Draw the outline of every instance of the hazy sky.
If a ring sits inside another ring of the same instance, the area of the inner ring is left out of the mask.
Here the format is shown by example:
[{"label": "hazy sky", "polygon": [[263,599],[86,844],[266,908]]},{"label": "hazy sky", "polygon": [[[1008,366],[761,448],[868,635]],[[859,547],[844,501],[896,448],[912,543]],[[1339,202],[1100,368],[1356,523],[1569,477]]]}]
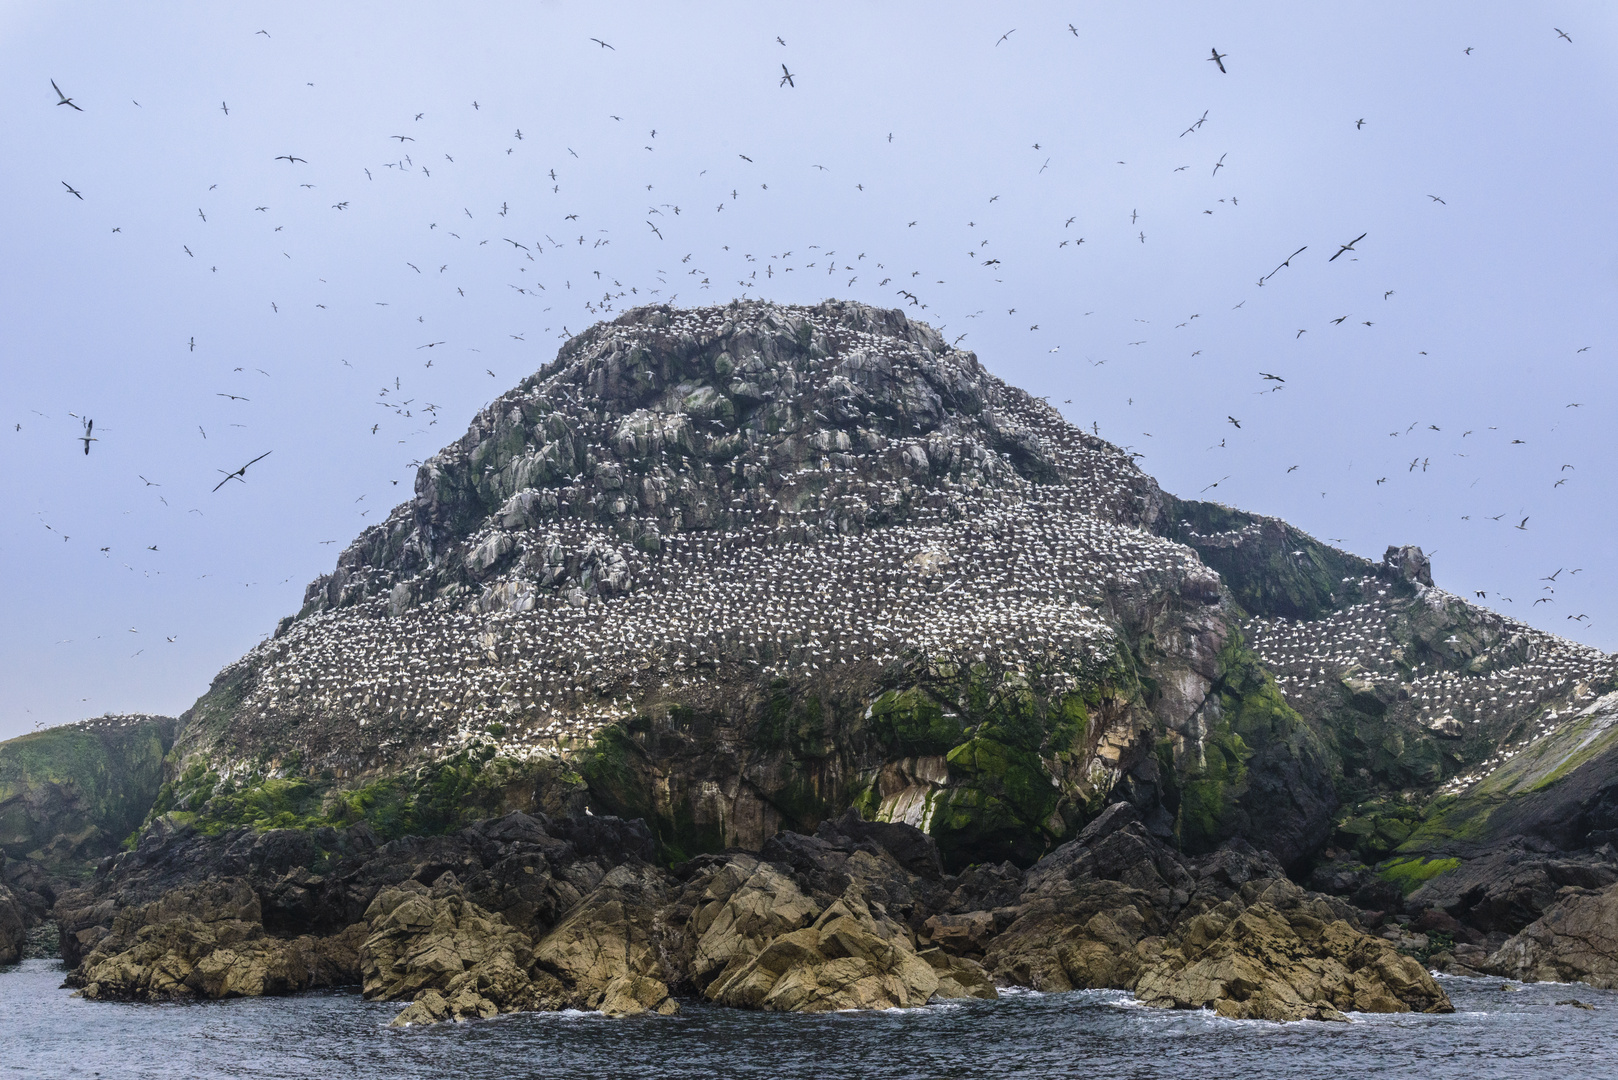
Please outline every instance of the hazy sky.
[{"label": "hazy sky", "polygon": [[[459,436],[477,408],[553,357],[563,336],[642,302],[721,303],[738,296],[901,305],[1079,423],[1135,450],[1166,489],[1276,515],[1373,559],[1391,542],[1426,547],[1439,584],[1546,629],[1611,649],[1618,645],[1618,580],[1613,569],[1615,382],[1615,8],[1605,4],[670,4],[0,4],[1,418],[4,424],[0,737],[107,711],[180,712],[288,612],[355,534],[410,494],[415,463]],[[239,482],[211,491],[225,471],[269,451]],[[78,416],[96,421],[88,457]],[[57,104],[51,79],[84,111]]]}]

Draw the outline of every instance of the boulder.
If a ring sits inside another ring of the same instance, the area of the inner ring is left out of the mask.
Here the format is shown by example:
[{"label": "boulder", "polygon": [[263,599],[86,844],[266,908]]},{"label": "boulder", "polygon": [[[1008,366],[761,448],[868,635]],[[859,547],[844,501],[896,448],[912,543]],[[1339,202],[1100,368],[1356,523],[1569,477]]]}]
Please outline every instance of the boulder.
[{"label": "boulder", "polygon": [[1583,982],[1600,989],[1618,989],[1618,884],[1597,890],[1569,887],[1544,915],[1511,938],[1483,963],[1483,971],[1525,981]]},{"label": "boulder", "polygon": [[1055,895],[1037,896],[1020,908],[1002,914],[1016,916],[988,945],[983,964],[999,986],[1024,986],[1044,992],[1063,992],[1074,989],[1129,988],[1150,953],[1141,951],[1143,941],[1156,941],[1167,926],[1148,892],[1117,882],[1104,880],[1079,883]]}]

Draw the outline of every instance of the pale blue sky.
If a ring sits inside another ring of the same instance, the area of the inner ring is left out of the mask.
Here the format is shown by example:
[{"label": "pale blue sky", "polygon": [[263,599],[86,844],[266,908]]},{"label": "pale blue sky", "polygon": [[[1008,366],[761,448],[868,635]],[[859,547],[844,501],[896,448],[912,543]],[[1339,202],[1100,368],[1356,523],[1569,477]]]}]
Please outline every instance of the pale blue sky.
[{"label": "pale blue sky", "polygon": [[[562,334],[593,323],[599,303],[720,303],[742,294],[800,303],[837,296],[896,306],[903,287],[994,371],[1136,451],[1167,490],[1274,514],[1372,558],[1391,542],[1423,545],[1441,585],[1547,629],[1611,649],[1618,644],[1618,581],[1609,558],[1613,520],[1615,47],[1614,9],[1601,4],[1207,4],[425,5],[89,5],[0,3],[0,225],[6,257],[0,277],[4,625],[0,627],[0,737],[109,710],[179,711],[288,612],[358,530],[408,495],[415,462],[460,435],[474,410],[552,357]],[[243,483],[209,491],[225,471],[269,450]],[[85,458],[74,413],[94,417],[97,442]],[[85,110],[56,105],[52,79]],[[376,402],[411,399],[408,419]]]}]

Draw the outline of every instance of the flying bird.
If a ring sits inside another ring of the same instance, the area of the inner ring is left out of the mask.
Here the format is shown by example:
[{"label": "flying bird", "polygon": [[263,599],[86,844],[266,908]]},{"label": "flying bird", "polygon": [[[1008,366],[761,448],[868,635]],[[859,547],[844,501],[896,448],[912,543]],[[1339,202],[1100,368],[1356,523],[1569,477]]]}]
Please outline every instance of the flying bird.
[{"label": "flying bird", "polygon": [[77,197],[82,201],[84,196],[65,181],[62,182],[62,183],[67,192]]},{"label": "flying bird", "polygon": [[1222,61],[1228,54],[1219,54],[1216,47],[1215,47],[1211,49],[1211,56],[1205,59],[1208,61],[1215,62],[1221,73],[1228,73],[1223,65]]},{"label": "flying bird", "polygon": [[93,426],[93,419],[86,419],[84,425],[84,434],[78,438],[84,445],[84,454],[88,455],[90,451],[90,442],[100,441],[92,436]]},{"label": "flying bird", "polygon": [[[235,478],[245,483],[245,471],[253,464],[267,456],[274,451],[268,451],[245,464],[235,471],[226,473],[225,478],[212,490],[216,492],[230,480]],[[215,471],[225,472],[223,469]]]},{"label": "flying bird", "polygon": [[67,105],[73,108],[77,111],[84,111],[81,107],[77,106],[72,99],[62,93],[62,92],[52,79],[51,84],[60,99],[56,104],[59,105]]},{"label": "flying bird", "polygon": [[1241,429],[1241,423],[1236,418],[1227,415],[1227,421],[1238,429]]},{"label": "flying bird", "polygon": [[1001,43],[1009,38],[1010,34],[1015,32],[1015,27],[1002,35],[1002,37],[996,41],[995,46],[996,48]]},{"label": "flying bird", "polygon": [[1363,240],[1368,233],[1364,233],[1347,244],[1341,246],[1336,254],[1334,254],[1327,262],[1333,261],[1342,254],[1346,252],[1355,250],[1355,245],[1361,240]]},{"label": "flying bird", "polygon": [[615,51],[615,48],[609,44],[598,38],[592,37],[588,39],[598,44],[603,48]]},{"label": "flying bird", "polygon": [[794,76],[788,69],[786,65],[782,64],[783,75],[778,85],[783,85],[795,88]]},{"label": "flying bird", "polygon": [[1553,28],[1558,35],[1558,36],[1566,40],[1571,44],[1573,39],[1565,32],[1559,28]]},{"label": "flying bird", "polygon": [[281,155],[274,158],[274,160],[286,160],[290,163],[302,162],[307,164],[307,160],[291,155]]}]

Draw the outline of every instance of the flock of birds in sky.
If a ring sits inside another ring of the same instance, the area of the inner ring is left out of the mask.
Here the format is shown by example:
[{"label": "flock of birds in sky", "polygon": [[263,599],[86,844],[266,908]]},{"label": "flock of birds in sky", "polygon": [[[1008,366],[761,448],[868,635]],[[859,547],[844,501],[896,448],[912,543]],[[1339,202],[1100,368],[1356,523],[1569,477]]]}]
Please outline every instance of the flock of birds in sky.
[{"label": "flock of birds in sky", "polygon": [[[705,206],[656,199],[652,182],[645,185],[647,209],[636,217],[645,222],[646,237],[658,244],[669,243],[668,270],[657,270],[655,282],[628,282],[598,268],[574,276],[575,260],[565,264],[561,283],[545,264],[548,252],[595,253],[604,263],[611,255],[605,251],[617,238],[608,228],[587,229],[577,213],[555,213],[550,228],[519,225],[516,211],[508,203],[476,213],[468,206],[455,217],[422,223],[439,248],[497,252],[512,281],[508,282],[513,296],[539,305],[539,322],[550,316],[544,332],[564,340],[573,336],[578,328],[570,328],[564,310],[574,310],[590,320],[609,319],[623,309],[645,303],[677,303],[681,292],[720,295],[732,291],[743,297],[767,291],[776,276],[817,274],[830,278],[838,290],[852,290],[863,281],[904,310],[920,316],[934,306],[924,299],[928,285],[944,281],[920,269],[900,270],[866,252],[827,250],[811,244],[802,251],[786,250],[775,253],[752,253],[724,244],[721,251],[698,257],[695,251],[678,251],[673,242],[692,230],[670,228],[670,223],[684,223],[699,214],[721,215],[749,195],[741,181],[731,180],[716,188],[719,196]],[[387,160],[378,160],[363,169],[365,184],[376,184],[388,174],[416,176],[427,182],[439,171],[456,168],[456,156],[440,147],[428,151],[409,126],[423,120],[427,113],[414,112],[404,130],[386,136],[394,144]],[[403,370],[374,393],[373,400],[391,416],[420,426],[409,437],[421,436],[437,423],[439,407],[426,399],[406,381],[412,377]],[[1507,438],[1494,427],[1449,434],[1450,446],[1443,446],[1433,436],[1442,434],[1439,425],[1415,422],[1405,429],[1390,431],[1387,436],[1416,443],[1405,471],[1426,473],[1434,463],[1434,456],[1474,438]],[[1365,230],[1355,237],[1335,240],[1325,251],[1304,243],[1255,279],[1257,287],[1263,288],[1307,254],[1328,264],[1355,258],[1362,244],[1374,241]],[[268,156],[267,166],[287,169],[299,189],[311,192],[331,179],[293,146],[284,153]],[[448,271],[467,254],[453,255],[443,249],[443,257],[406,262],[399,272],[440,281],[460,297],[467,297],[464,286],[452,284]],[[231,485],[249,486],[249,469],[275,467],[258,465],[274,452],[266,448],[244,462],[222,461],[217,471],[222,477],[211,490],[215,496]],[[75,415],[81,431],[76,437],[84,455],[113,452],[105,426],[99,429],[89,415]],[[568,162],[581,159],[574,147],[563,147],[557,161],[543,169],[543,184],[557,201],[563,194]],[[991,237],[982,238],[967,253],[978,272],[993,276],[1007,256],[998,255]],[[414,347],[424,373],[452,347],[446,340],[429,340]],[[1054,241],[1060,249],[1080,250],[1088,238],[1073,227],[1078,218],[1069,216]],[[807,75],[782,61],[776,89],[791,94]],[[86,112],[86,105],[62,88],[54,78],[49,81],[57,104],[75,114]],[[66,177],[60,181],[64,196],[93,207],[96,194]],[[1228,76],[1236,65],[1230,54],[1213,47],[1203,60],[1213,65],[1219,76]],[[1287,386],[1286,374],[1255,372],[1262,394],[1280,391]],[[1531,606],[1553,603],[1561,569],[1545,576],[1542,594],[1527,603]],[[1346,313],[1329,321],[1331,327],[1340,328],[1351,321],[1370,329],[1378,320]],[[528,140],[521,128],[514,128],[504,155],[521,153]],[[1177,136],[1192,141],[1208,122],[1207,110]],[[1146,244],[1150,239],[1135,210],[1129,218],[1137,243]],[[329,204],[335,214],[349,210],[361,196],[352,193]],[[1534,515],[1530,512],[1510,514],[1512,528],[1527,531]],[[175,244],[178,258],[198,259],[193,240]],[[1552,487],[1561,488],[1577,470],[1573,463],[1564,463]],[[1224,154],[1204,165],[1212,179],[1228,168]],[[232,403],[251,404],[252,395],[221,391],[216,395]],[[1231,414],[1225,416],[1232,437],[1248,418]],[[659,130],[647,128],[645,150],[657,151]],[[1478,599],[1518,603],[1518,598],[1475,592]],[[618,51],[607,39],[591,37],[601,52]],[[1014,40],[1015,27],[993,42],[995,49]],[[754,170],[758,165],[748,154],[736,152],[738,162]],[[1177,331],[1190,326],[1203,315],[1195,312],[1174,327]],[[243,213],[269,215],[273,207],[256,204]],[[209,224],[207,207],[197,207],[198,228]],[[384,422],[367,420],[363,423],[373,436],[380,432]],[[769,180],[761,175],[752,180],[761,193],[769,190]],[[1441,194],[1424,194],[1434,207],[1447,205]],[[231,102],[222,100],[217,108],[224,118],[232,115]],[[1383,475],[1366,480],[1378,486],[1391,482],[1395,476]],[[1233,209],[1239,205],[1237,196],[1230,195],[1217,201]],[[263,301],[277,316],[283,311],[278,299]],[[1567,613],[1567,619],[1587,624],[1587,613]],[[201,347],[195,335],[182,344],[192,352]],[[484,108],[477,100],[467,102],[465,108],[474,114]],[[1203,488],[1202,492],[1216,491],[1226,475]],[[971,329],[952,337],[954,346],[962,344]],[[983,310],[960,316],[964,322],[984,316]],[[526,341],[527,330],[508,335],[515,342]],[[265,224],[277,234],[285,227],[265,218]],[[1386,289],[1381,300],[1392,303],[1397,290]],[[481,373],[496,381],[501,377],[489,366]],[[1574,39],[1558,27],[1554,32],[1571,45]],[[201,423],[195,427],[201,441],[209,437]],[[919,219],[905,222],[907,228],[926,227]],[[1477,515],[1498,522],[1509,514]],[[1296,330],[1299,340],[1315,328],[1304,327]],[[139,476],[147,487],[157,488],[163,485]],[[1353,127],[1363,129],[1369,121],[1358,117]],[[622,115],[609,117],[614,124],[627,124]],[[648,609],[648,617],[663,618],[665,613]],[[1040,331],[1037,319],[1030,321],[1029,332]],[[966,221],[968,230],[979,229],[979,221]],[[1123,452],[1139,456],[1132,446],[1124,445]],[[1008,305],[1007,316],[1017,315],[1015,304]],[[1070,23],[1066,29],[1078,38],[1079,30]],[[786,49],[787,42],[777,36],[774,44]],[[1510,438],[1510,445],[1524,444],[1523,438]],[[1282,462],[1289,474],[1299,466]],[[1174,169],[1177,173],[1194,168],[1189,164]],[[1225,448],[1224,438],[1209,451]],[[99,549],[104,555],[112,552],[110,544]],[[368,506],[356,512],[366,516],[372,511]],[[1125,347],[1145,344],[1144,340],[1129,342]],[[1582,403],[1572,402],[1566,408],[1576,410]],[[991,205],[1000,199],[997,194],[987,200]],[[1576,568],[1568,571],[1568,578],[1580,572]],[[210,272],[219,272],[219,265],[210,265]],[[267,378],[270,372],[254,369]],[[1060,352],[1060,344],[1047,351]],[[268,31],[258,31],[268,41]],[[1202,212],[1213,215],[1215,207]]]}]

